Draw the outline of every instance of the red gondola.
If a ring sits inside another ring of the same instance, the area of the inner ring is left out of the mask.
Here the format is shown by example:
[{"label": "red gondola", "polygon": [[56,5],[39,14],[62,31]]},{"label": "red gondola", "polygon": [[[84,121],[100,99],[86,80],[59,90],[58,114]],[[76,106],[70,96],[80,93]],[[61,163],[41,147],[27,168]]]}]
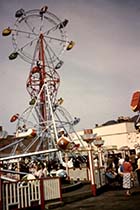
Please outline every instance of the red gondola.
[{"label": "red gondola", "polygon": [[133,93],[131,102],[130,106],[133,112],[134,111],[135,112],[140,111],[140,91],[137,91]]},{"label": "red gondola", "polygon": [[19,116],[18,112],[17,114],[13,115],[10,120],[10,122],[13,122],[17,120]]}]

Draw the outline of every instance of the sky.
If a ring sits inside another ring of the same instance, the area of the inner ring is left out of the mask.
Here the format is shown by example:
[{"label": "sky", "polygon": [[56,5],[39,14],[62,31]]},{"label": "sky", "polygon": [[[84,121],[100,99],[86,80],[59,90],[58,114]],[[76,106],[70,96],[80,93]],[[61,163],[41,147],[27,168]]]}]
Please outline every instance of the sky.
[{"label": "sky", "polygon": [[[69,23],[66,29],[69,39],[75,41],[75,45],[73,49],[64,53],[63,58],[64,64],[59,72],[61,81],[60,86],[57,94],[64,99],[64,106],[73,117],[79,117],[80,121],[76,128],[78,130],[82,130],[86,128],[94,128],[96,124],[102,124],[110,120],[115,120],[120,116],[127,116],[131,117],[136,114],[130,108],[130,104],[133,92],[140,89],[140,0],[43,0],[0,0],[0,28],[1,32],[8,26],[12,27],[15,22],[15,13],[18,9],[22,8],[26,10],[42,8],[40,7],[47,5],[50,11],[63,20],[68,19]],[[28,107],[29,97],[26,88],[26,82],[30,69],[30,65],[19,58],[13,61],[8,60],[8,56],[13,50],[11,37],[4,37],[0,33],[0,61],[1,65],[0,72],[0,125],[11,134],[15,132],[16,124],[10,123],[10,117],[16,113],[22,113]]]}]

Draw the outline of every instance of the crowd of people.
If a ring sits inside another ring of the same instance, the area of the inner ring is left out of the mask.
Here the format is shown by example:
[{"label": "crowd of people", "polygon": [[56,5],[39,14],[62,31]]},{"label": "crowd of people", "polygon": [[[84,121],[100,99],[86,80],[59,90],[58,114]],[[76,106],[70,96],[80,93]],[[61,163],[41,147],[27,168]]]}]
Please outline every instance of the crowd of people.
[{"label": "crowd of people", "polygon": [[108,156],[107,162],[106,175],[107,178],[109,183],[119,182],[120,185],[126,190],[125,192],[127,196],[130,196],[131,194],[131,189],[133,186],[136,179],[140,187],[140,153],[136,154],[134,153],[136,152],[132,152],[130,155],[126,154],[125,155],[123,159],[121,154],[112,154]]},{"label": "crowd of people", "polygon": [[[61,179],[65,179],[66,177],[66,162],[64,158],[61,163],[58,158],[51,158],[47,160],[39,157],[35,157],[31,158],[30,157],[28,158],[20,158],[20,160],[15,162],[11,162],[6,161],[1,165],[4,170],[6,170],[8,171],[4,173],[7,175],[11,178],[18,179],[26,179],[27,177],[30,178],[32,174],[35,178],[45,178],[49,176],[54,176],[59,174],[61,177]],[[88,160],[87,156],[82,156],[76,155],[72,157],[69,157],[67,164],[69,168],[74,168],[72,169],[78,168],[82,169],[81,168],[83,164],[87,166],[88,168]],[[14,172],[14,171],[18,173],[11,173]]]},{"label": "crowd of people", "polygon": [[[133,150],[131,153],[125,153],[122,157],[122,153],[108,153],[106,158],[104,164],[103,164],[106,170],[106,177],[108,181],[109,185],[110,184],[118,183],[120,187],[122,187],[127,190],[125,191],[126,195],[130,196],[131,192],[131,188],[134,184],[134,180],[138,180],[137,181],[140,187],[140,153],[136,154]],[[61,173],[61,174],[65,179],[67,174],[63,172],[67,169],[65,165],[60,163],[59,160],[55,159],[50,160],[46,161],[39,160],[36,158],[35,160],[24,158],[26,159],[21,159],[20,164],[20,172],[28,173],[32,174],[35,178],[44,178],[48,176],[53,176],[53,172],[56,176],[56,174]],[[71,157],[68,162],[72,168],[79,168],[81,169],[83,165],[89,168],[89,165],[88,156],[80,156],[76,155],[75,157]],[[4,168],[12,170],[17,170],[17,164],[15,163],[3,165],[3,169]],[[97,155],[95,159],[94,157],[94,165],[95,167],[99,167],[98,161],[98,157]],[[20,179],[24,178],[24,174],[20,174]]]}]

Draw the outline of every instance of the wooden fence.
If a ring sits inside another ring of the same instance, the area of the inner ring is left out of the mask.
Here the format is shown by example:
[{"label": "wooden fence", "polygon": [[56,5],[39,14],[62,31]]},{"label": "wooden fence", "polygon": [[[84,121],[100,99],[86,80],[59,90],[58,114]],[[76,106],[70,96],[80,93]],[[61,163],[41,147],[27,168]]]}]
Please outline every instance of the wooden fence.
[{"label": "wooden fence", "polygon": [[49,178],[39,179],[23,181],[13,182],[5,182],[1,180],[0,181],[1,186],[0,189],[0,210],[11,210],[28,209],[32,207],[34,209],[36,206],[38,210],[44,210],[47,203],[48,202],[52,200],[57,200],[62,201],[61,186],[59,177],[51,177]]}]

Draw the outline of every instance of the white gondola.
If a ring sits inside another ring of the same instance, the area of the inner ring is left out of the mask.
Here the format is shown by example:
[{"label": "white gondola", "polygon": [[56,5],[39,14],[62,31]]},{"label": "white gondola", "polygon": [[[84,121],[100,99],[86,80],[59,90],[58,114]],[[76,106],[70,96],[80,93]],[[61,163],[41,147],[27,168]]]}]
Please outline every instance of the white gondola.
[{"label": "white gondola", "polygon": [[36,136],[36,130],[35,130],[31,128],[30,127],[27,131],[23,132],[17,132],[15,137],[18,138],[31,138]]}]

